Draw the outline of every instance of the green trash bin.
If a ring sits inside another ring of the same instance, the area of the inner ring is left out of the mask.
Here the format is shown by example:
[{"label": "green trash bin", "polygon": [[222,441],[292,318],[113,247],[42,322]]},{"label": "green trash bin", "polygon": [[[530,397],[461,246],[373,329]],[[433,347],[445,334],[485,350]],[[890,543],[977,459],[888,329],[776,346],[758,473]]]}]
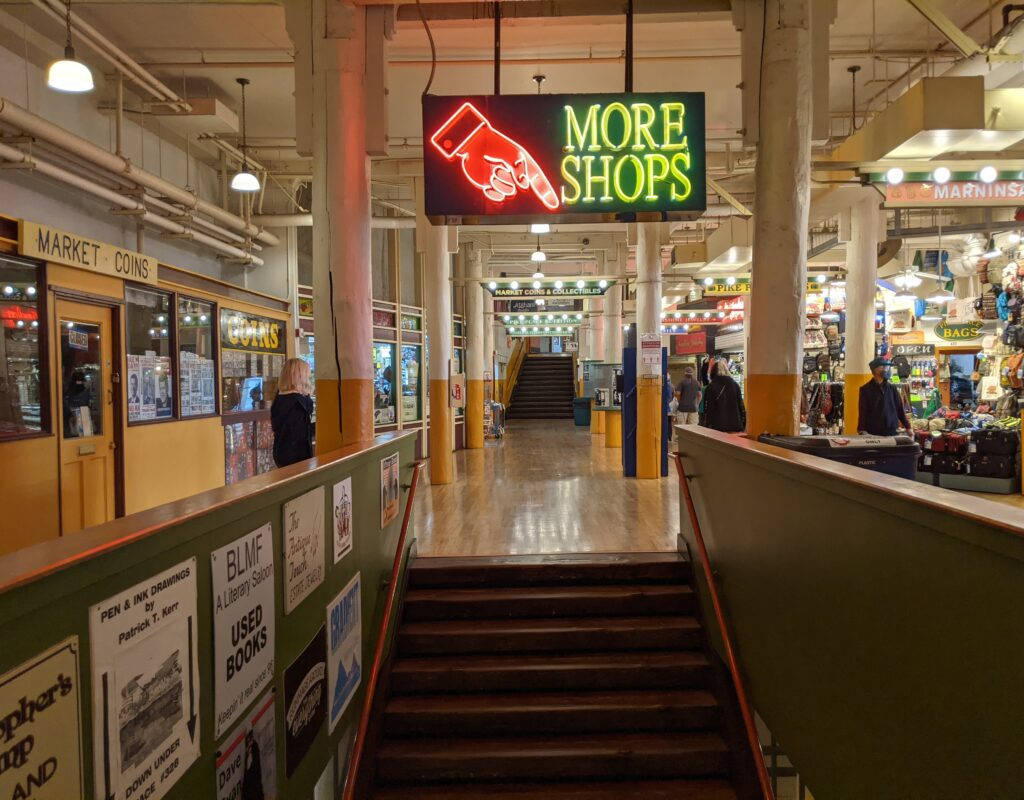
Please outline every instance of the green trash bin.
[{"label": "green trash bin", "polygon": [[589,427],[591,416],[591,398],[575,398],[573,402],[573,409],[575,425],[578,426]]}]

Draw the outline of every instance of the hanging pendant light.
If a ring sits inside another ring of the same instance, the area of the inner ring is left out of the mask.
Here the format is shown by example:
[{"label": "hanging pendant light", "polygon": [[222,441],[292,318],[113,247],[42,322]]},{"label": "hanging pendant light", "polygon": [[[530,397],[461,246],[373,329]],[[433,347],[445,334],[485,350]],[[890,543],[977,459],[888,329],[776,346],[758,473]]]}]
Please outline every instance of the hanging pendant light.
[{"label": "hanging pendant light", "polygon": [[540,244],[540,237],[538,234],[537,241],[537,246],[535,251],[531,255],[531,260],[534,262],[542,262],[546,261],[546,253],[541,249]]},{"label": "hanging pendant light", "polygon": [[248,169],[246,135],[246,121],[245,88],[250,82],[248,78],[236,78],[237,83],[241,86],[242,110],[242,139],[241,150],[243,159],[240,171],[233,176],[230,186],[232,190],[240,192],[255,192],[260,190],[260,183],[257,177]]},{"label": "hanging pendant light", "polygon": [[66,44],[63,59],[54,61],[49,65],[47,73],[47,85],[54,90],[70,93],[83,93],[93,90],[94,82],[90,69],[83,63],[77,60],[74,48],[72,44],[71,23],[71,0],[66,0]]}]

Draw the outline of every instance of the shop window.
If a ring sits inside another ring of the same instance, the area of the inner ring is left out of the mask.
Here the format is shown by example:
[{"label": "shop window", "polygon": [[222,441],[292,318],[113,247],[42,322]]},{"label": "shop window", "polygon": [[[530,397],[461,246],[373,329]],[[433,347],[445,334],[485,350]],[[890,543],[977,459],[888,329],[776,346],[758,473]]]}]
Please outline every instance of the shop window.
[{"label": "shop window", "polygon": [[39,269],[36,265],[0,256],[0,323],[2,327],[0,338],[0,439],[43,433],[49,431],[49,416],[47,406],[48,391],[43,356],[45,352],[45,325],[41,325],[39,296],[40,292]]},{"label": "shop window", "polygon": [[286,357],[286,323],[280,320],[227,309],[220,310],[221,365],[221,392],[222,414],[260,411],[269,408],[277,392],[278,378]]},{"label": "shop window", "polygon": [[214,305],[208,302],[180,296],[177,299],[177,332],[180,414],[181,418],[216,414],[215,356],[213,331],[214,321]]},{"label": "shop window", "polygon": [[126,286],[125,290],[127,335],[126,340],[126,385],[129,423],[146,421],[171,419],[174,415],[174,391],[172,358],[174,329],[171,293]]},{"label": "shop window", "polygon": [[374,342],[372,349],[372,356],[374,375],[374,425],[393,424],[396,420],[395,388],[394,383],[395,357],[395,345],[390,343]]},{"label": "shop window", "polygon": [[421,418],[421,396],[420,387],[421,365],[421,347],[417,345],[403,345],[401,349],[401,375],[402,413],[401,418],[403,422],[415,422]]}]

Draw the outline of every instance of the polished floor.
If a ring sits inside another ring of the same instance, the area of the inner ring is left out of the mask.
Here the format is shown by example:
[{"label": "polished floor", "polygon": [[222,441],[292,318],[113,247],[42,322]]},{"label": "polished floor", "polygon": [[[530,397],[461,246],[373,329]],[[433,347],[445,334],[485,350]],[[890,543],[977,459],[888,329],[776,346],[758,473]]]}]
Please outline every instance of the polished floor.
[{"label": "polished floor", "polygon": [[592,435],[587,428],[576,428],[570,420],[511,420],[503,440],[488,440],[483,449],[456,451],[456,480],[449,485],[430,486],[428,470],[424,470],[425,483],[417,494],[414,511],[418,553],[424,556],[501,555],[675,550],[679,527],[677,482],[674,476],[657,480],[623,479],[619,450],[604,447],[604,435]]}]

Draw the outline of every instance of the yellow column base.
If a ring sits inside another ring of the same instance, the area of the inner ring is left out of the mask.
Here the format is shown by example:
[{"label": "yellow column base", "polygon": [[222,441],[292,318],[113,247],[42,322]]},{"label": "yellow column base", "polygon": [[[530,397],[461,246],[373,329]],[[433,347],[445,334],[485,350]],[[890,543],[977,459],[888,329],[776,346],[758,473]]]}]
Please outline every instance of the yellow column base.
[{"label": "yellow column base", "polygon": [[795,374],[749,374],[747,380],[747,394],[745,398],[747,413],[747,435],[753,438],[765,433],[779,435],[799,435],[800,394],[800,376]]},{"label": "yellow column base", "polygon": [[606,432],[605,445],[606,448],[622,448],[622,416],[620,411],[607,411],[605,415]]},{"label": "yellow column base", "polygon": [[317,454],[327,453],[342,447],[341,425],[339,413],[339,396],[338,381],[334,379],[316,379],[316,436],[315,449]]},{"label": "yellow column base", "polygon": [[467,380],[465,418],[465,442],[467,448],[482,448],[484,444],[484,411],[483,407],[484,385],[483,380]]},{"label": "yellow column base", "polygon": [[316,454],[329,452],[351,444],[372,441],[374,436],[373,423],[373,388],[371,379],[345,379],[340,381],[340,395],[341,405],[339,421],[339,381],[332,379],[318,379],[316,383],[317,407],[316,440]]},{"label": "yellow column base", "polygon": [[600,410],[596,412],[597,418],[597,433],[601,434],[605,434],[606,430],[606,412]]},{"label": "yellow column base", "polygon": [[854,374],[846,373],[844,380],[844,434],[849,435],[856,435],[859,418],[859,392],[861,387],[871,379],[871,374]]},{"label": "yellow column base", "polygon": [[452,451],[453,421],[453,413],[449,405],[449,389],[447,380],[431,380],[429,390],[431,411],[429,437],[430,471],[432,484],[450,484],[454,478],[454,456]]},{"label": "yellow column base", "polygon": [[595,404],[593,399],[591,399],[590,433],[595,434],[599,433],[598,413],[595,409]]},{"label": "yellow column base", "polygon": [[661,407],[662,393],[662,380],[660,376],[654,377],[639,377],[637,385],[637,422],[636,445],[636,477],[642,479],[660,478],[660,449],[662,429]]}]

